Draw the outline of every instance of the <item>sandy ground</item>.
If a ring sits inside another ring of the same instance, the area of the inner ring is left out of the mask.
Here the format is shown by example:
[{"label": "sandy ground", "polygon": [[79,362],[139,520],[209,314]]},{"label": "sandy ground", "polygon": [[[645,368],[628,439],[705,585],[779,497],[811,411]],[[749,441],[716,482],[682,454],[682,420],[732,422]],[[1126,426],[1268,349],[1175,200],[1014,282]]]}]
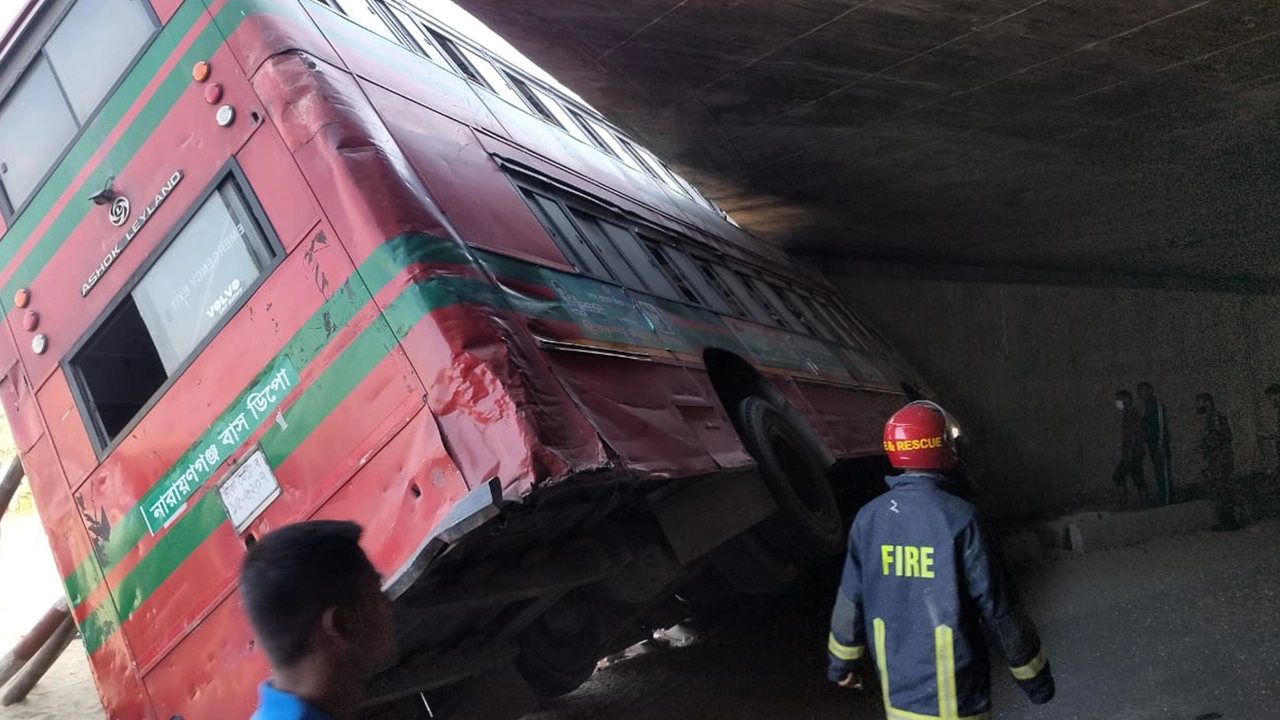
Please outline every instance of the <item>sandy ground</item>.
[{"label": "sandy ground", "polygon": [[[17,641],[39,618],[57,598],[62,589],[41,524],[36,516],[7,514],[0,525],[0,654],[7,653]],[[76,640],[24,702],[8,707],[0,707],[0,720],[99,720],[104,717],[81,644]]]}]

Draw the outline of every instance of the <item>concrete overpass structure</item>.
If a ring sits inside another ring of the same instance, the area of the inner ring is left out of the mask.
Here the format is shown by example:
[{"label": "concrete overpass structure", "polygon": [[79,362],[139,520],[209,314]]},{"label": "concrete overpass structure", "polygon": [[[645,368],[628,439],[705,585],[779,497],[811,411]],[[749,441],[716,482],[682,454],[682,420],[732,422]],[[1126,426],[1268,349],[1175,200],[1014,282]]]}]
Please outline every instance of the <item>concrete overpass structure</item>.
[{"label": "concrete overpass structure", "polygon": [[1252,431],[1276,422],[1259,397],[1263,385],[1280,380],[1280,242],[1280,4],[1264,0],[729,0],[459,0],[462,4],[587,100],[678,166],[748,229],[794,252],[818,256],[836,281],[980,427],[977,439],[1009,512],[1071,502],[1078,493],[1105,494],[1118,440],[1109,402],[1114,389],[1150,378],[1173,412],[1178,475],[1185,482],[1196,475],[1194,392],[1215,391],[1235,422],[1241,465],[1263,465]]},{"label": "concrete overpass structure", "polygon": [[1280,262],[1280,202],[1280,5],[1262,0],[1149,0],[1127,3],[1087,0],[547,0],[535,3],[463,0],[463,4],[589,101],[685,168],[742,224],[794,251],[864,260],[1274,281]]}]

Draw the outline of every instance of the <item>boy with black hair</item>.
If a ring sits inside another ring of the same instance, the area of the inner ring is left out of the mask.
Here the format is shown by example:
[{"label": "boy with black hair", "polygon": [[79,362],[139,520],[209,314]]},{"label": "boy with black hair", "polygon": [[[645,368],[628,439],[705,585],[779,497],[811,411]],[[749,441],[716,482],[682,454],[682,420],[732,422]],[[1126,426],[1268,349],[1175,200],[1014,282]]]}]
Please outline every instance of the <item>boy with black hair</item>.
[{"label": "boy with black hair", "polygon": [[272,666],[272,678],[261,685],[259,706],[251,720],[349,720],[357,715],[367,680],[395,659],[395,651],[390,602],[381,591],[379,575],[359,545],[362,529],[354,523],[337,521],[312,521],[289,525],[267,534],[248,550],[241,572],[241,595],[251,623]]}]

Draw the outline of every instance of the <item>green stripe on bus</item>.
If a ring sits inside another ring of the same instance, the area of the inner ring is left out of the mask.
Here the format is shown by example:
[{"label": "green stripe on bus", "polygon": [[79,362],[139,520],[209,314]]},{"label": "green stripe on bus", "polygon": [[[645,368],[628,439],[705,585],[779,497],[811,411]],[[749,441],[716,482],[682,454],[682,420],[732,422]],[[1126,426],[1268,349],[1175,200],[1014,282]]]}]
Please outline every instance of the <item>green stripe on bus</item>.
[{"label": "green stripe on bus", "polygon": [[[183,516],[184,532],[168,532],[139,562],[138,566],[124,577],[112,590],[116,603],[119,623],[123,624],[177,567],[207,539],[227,517],[216,492],[209,491],[195,501]],[[82,625],[82,634],[87,652],[94,652],[110,635],[91,635],[85,632]],[[100,604],[91,615],[95,615],[104,607]],[[95,623],[95,627],[106,625]]]},{"label": "green stripe on bus", "polygon": [[[300,373],[330,341],[333,329],[345,327],[376,293],[388,284],[396,274],[416,262],[450,262],[456,247],[451,241],[423,234],[408,234],[393,238],[379,247],[294,334],[281,350],[265,367],[270,367],[286,356]],[[72,607],[84,601],[103,580],[103,575],[125,558],[148,533],[138,503],[126,512],[111,529],[108,542],[99,550],[107,564],[102,568],[95,556],[88,557],[64,580]],[[244,397],[238,396],[219,416],[225,415],[242,402]],[[196,448],[196,442],[188,450]]]},{"label": "green stripe on bus", "polygon": [[[287,435],[276,425],[262,438],[261,445],[271,467],[275,470],[286,461],[304,439],[312,434],[397,345],[397,338],[405,335],[430,312],[461,303],[486,303],[492,301],[492,290],[483,282],[467,278],[435,276],[411,285],[386,308],[386,322],[377,319],[352,342],[304,392],[288,411],[290,422]],[[114,590],[115,606],[108,600],[98,605],[81,624],[86,652],[93,653],[135,612],[226,519],[215,491],[208,491],[168,529],[155,546],[121,581]]]},{"label": "green stripe on bus", "polygon": [[[98,150],[204,12],[204,4],[198,0],[186,0],[164,28],[31,202],[0,241],[0,266],[7,266],[42,220]],[[191,82],[188,69],[194,61],[208,58],[223,41],[222,32],[211,25],[204,29],[91,174],[75,191],[69,201],[19,266],[0,293],[0,298],[11,298],[16,289],[30,284],[93,206],[83,201],[91,192],[90,188],[100,188],[106,175],[124,167],[141,148]]]}]

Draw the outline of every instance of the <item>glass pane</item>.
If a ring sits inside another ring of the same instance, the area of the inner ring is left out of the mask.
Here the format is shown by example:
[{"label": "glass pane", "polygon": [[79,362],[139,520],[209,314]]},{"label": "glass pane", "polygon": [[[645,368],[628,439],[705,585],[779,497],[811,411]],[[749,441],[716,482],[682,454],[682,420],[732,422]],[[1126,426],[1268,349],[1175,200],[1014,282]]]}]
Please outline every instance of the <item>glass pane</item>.
[{"label": "glass pane", "polygon": [[588,274],[606,278],[610,277],[609,273],[586,241],[577,231],[572,222],[565,214],[558,202],[535,193],[526,191],[526,195],[531,201],[531,205],[549,233],[557,242],[571,264],[580,271]]},{"label": "glass pane", "polygon": [[793,307],[801,313],[800,317],[807,325],[816,331],[818,335],[824,339],[835,342],[840,342],[840,338],[821,314],[814,307],[808,297],[800,293],[788,292],[784,296],[790,303],[789,307]]},{"label": "glass pane", "polygon": [[644,245],[660,268],[678,291],[681,299],[696,305],[704,305],[697,292],[693,287],[690,280],[686,278],[680,269],[676,267],[664,252],[662,247],[646,239]]},{"label": "glass pane", "polygon": [[749,317],[747,312],[732,292],[716,272],[712,265],[706,260],[698,259],[696,264],[702,276],[727,306],[730,312],[741,317]]},{"label": "glass pane", "polygon": [[662,248],[663,255],[678,269],[683,277],[697,293],[705,304],[712,309],[722,313],[729,313],[733,312],[720,293],[709,282],[702,271],[688,255],[681,251],[668,246]]},{"label": "glass pane", "polygon": [[767,324],[775,324],[776,321],[748,287],[737,273],[721,266],[713,266],[716,273],[730,290],[730,295],[736,299],[747,311],[747,316],[759,322]]},{"label": "glass pane", "polygon": [[641,166],[639,160],[626,151],[620,142],[608,128],[602,124],[594,120],[589,120],[591,127],[594,132],[608,147],[611,153],[620,159],[623,163],[636,170],[640,170]]},{"label": "glass pane", "polygon": [[464,48],[463,51],[471,63],[485,80],[487,85],[498,95],[508,102],[524,110],[529,109],[523,99],[510,85],[502,73],[487,59]]},{"label": "glass pane", "polygon": [[634,270],[625,260],[594,218],[577,210],[572,210],[572,215],[598,254],[608,267],[613,277],[623,285],[633,288],[644,288],[645,286]]},{"label": "glass pane", "polygon": [[0,181],[14,210],[24,203],[35,190],[43,177],[77,133],[77,126],[47,63],[40,59],[10,94],[0,111]]},{"label": "glass pane", "polygon": [[435,31],[428,28],[428,33],[436,42],[460,73],[470,80],[483,86],[488,87],[487,83],[463,53],[460,47],[449,38]]},{"label": "glass pane", "polygon": [[869,345],[865,337],[858,333],[841,314],[837,312],[828,304],[822,301],[815,301],[816,306],[825,313],[828,319],[841,333],[851,347],[862,349],[869,349]]},{"label": "glass pane", "polygon": [[585,135],[588,141],[602,151],[612,155],[613,151],[607,146],[587,119],[580,113],[570,109],[570,114],[573,118],[575,122]]},{"label": "glass pane", "polygon": [[519,93],[527,105],[538,115],[551,124],[560,126],[560,123],[534,91],[529,84],[509,72],[505,72],[504,75],[513,88]]},{"label": "glass pane", "polygon": [[366,0],[354,0],[356,1],[342,3],[341,9],[346,16],[360,26],[398,44],[404,44],[385,19],[372,9]]},{"label": "glass pane", "polygon": [[767,283],[752,278],[752,283],[755,288],[760,291],[768,303],[782,318],[787,327],[797,330],[807,331],[811,335],[817,335],[812,327],[805,323],[801,314],[788,306],[788,301],[783,298],[778,290]]},{"label": "glass pane", "polygon": [[443,66],[447,65],[439,51],[425,33],[417,19],[400,9],[392,7],[387,7],[394,17],[413,40],[417,50],[426,57],[436,63]]},{"label": "glass pane", "polygon": [[84,124],[150,38],[155,28],[145,0],[79,0],[63,19],[46,44],[46,52],[78,119]]},{"label": "glass pane", "polygon": [[249,247],[249,243],[263,243],[249,219],[234,216],[222,194],[217,193],[204,203],[133,291],[133,296],[157,346],[166,371],[172,373],[187,357],[248,289],[262,271]]},{"label": "glass pane", "polygon": [[741,273],[733,273],[741,282],[741,286],[733,286],[737,289],[744,289],[748,295],[749,304],[753,304],[764,310],[767,315],[766,322],[770,322],[776,326],[791,329],[780,313],[761,292],[750,277]]},{"label": "glass pane", "polygon": [[640,277],[646,288],[655,293],[670,298],[678,297],[676,291],[657,263],[632,232],[625,227],[601,220],[600,224],[618,249]]},{"label": "glass pane", "polygon": [[678,185],[672,179],[667,176],[663,167],[652,155],[643,148],[625,138],[619,138],[628,150],[640,160],[646,172],[656,179],[675,189],[679,189]]},{"label": "glass pane", "polygon": [[559,102],[556,98],[538,88],[533,88],[534,92],[547,108],[556,118],[558,122],[568,133],[585,142],[589,142],[589,138]]}]

